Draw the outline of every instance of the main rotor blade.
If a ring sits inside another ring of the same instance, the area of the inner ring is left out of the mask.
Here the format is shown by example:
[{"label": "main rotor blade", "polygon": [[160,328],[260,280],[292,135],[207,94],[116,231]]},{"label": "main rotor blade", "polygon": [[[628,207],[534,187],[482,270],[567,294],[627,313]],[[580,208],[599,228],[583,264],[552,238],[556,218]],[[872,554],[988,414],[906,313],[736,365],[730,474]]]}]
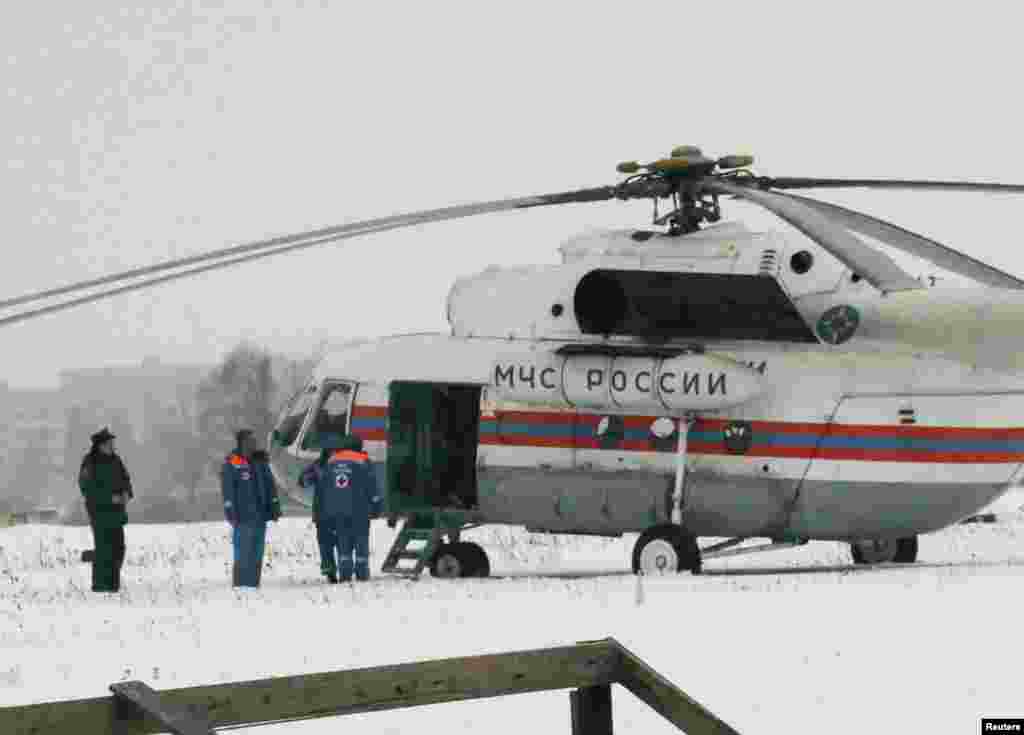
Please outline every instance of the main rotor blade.
[{"label": "main rotor blade", "polygon": [[776,189],[849,188],[969,191],[1001,193],[1024,193],[1024,185],[978,182],[911,180],[850,179],[781,177],[754,176],[750,178],[763,188]]},{"label": "main rotor blade", "polygon": [[860,234],[882,241],[907,253],[926,260],[942,268],[990,286],[1008,289],[1024,289],[1024,281],[940,243],[886,221],[833,204],[792,194],[778,195],[799,201]]},{"label": "main rotor blade", "polygon": [[[201,266],[147,280],[137,283],[119,287],[67,301],[0,318],[0,327],[24,321],[78,306],[95,302],[106,298],[155,286],[160,284],[243,263],[321,244],[372,233],[366,232],[351,233],[326,236],[298,244],[284,247],[270,251],[259,252],[241,256],[215,263]],[[389,227],[382,227],[374,232],[401,226],[393,225]]]},{"label": "main rotor blade", "polygon": [[16,323],[103,299],[203,273],[267,257],[353,237],[421,224],[495,212],[558,204],[600,201],[612,198],[618,194],[614,186],[560,193],[462,205],[393,216],[343,225],[236,246],[204,254],[171,260],[156,264],[0,302],[0,307],[9,307],[54,296],[58,296],[213,260],[218,262],[119,287],[52,305],[0,318],[0,326]]},{"label": "main rotor blade", "polygon": [[722,178],[709,178],[702,182],[703,187],[714,193],[728,195],[748,200],[766,209],[790,224],[820,245],[838,259],[883,292],[922,289],[924,285],[909,275],[884,253],[867,245],[845,229],[836,226],[823,215],[790,197],[732,183]]},{"label": "main rotor blade", "polygon": [[335,226],[238,245],[202,254],[174,259],[105,276],[0,301],[0,308],[4,309],[28,303],[114,283],[124,280],[146,276],[186,266],[277,247],[294,245],[315,238],[317,244],[331,241],[336,236],[348,236],[430,222],[460,218],[488,213],[560,204],[604,201],[616,196],[616,187],[600,187],[574,191],[453,206]]}]

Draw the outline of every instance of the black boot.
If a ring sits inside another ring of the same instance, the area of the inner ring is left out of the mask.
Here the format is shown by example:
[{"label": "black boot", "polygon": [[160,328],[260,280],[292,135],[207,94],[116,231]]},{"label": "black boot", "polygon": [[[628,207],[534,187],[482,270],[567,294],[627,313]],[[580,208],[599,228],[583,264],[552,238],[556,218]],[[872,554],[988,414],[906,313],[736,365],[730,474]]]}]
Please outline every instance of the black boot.
[{"label": "black boot", "polygon": [[115,560],[113,571],[111,590],[113,592],[120,592],[121,572],[121,561]]},{"label": "black boot", "polygon": [[332,584],[338,584],[339,582],[338,578],[336,573],[331,572],[326,575],[329,583]]}]

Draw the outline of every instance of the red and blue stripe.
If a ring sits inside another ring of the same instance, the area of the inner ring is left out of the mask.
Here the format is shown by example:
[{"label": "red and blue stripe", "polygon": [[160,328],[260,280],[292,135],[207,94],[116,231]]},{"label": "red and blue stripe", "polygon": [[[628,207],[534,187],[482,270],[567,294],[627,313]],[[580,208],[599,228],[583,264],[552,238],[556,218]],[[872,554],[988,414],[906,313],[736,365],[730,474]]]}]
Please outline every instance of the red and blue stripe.
[{"label": "red and blue stripe", "polygon": [[[750,457],[903,462],[958,463],[1024,463],[1024,428],[935,427],[910,425],[864,425],[763,421],[751,421],[751,445],[743,454]],[[669,453],[675,452],[675,440],[658,440],[649,430],[657,416],[623,416],[611,437],[599,437],[596,431],[603,415],[568,412],[503,411],[480,417],[480,445]],[[733,453],[725,446],[723,430],[729,422],[718,419],[699,419],[688,434],[688,451],[693,454],[726,455]],[[352,419],[352,431],[367,441],[385,441],[387,408],[378,406],[356,406]]]}]

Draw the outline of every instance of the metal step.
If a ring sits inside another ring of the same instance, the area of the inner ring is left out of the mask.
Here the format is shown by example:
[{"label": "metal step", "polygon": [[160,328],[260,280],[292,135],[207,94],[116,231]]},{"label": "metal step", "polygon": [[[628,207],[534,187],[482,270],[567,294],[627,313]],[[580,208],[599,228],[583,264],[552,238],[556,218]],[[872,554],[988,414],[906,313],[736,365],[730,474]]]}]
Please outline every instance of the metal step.
[{"label": "metal step", "polygon": [[[443,531],[439,528],[418,526],[410,527],[404,525],[397,535],[394,542],[387,555],[382,568],[382,573],[397,574],[414,578],[418,577],[429,563],[439,544]],[[403,568],[398,565],[404,561],[416,561],[415,565],[411,568]],[[418,549],[410,549],[410,543],[424,542],[422,547]]]}]

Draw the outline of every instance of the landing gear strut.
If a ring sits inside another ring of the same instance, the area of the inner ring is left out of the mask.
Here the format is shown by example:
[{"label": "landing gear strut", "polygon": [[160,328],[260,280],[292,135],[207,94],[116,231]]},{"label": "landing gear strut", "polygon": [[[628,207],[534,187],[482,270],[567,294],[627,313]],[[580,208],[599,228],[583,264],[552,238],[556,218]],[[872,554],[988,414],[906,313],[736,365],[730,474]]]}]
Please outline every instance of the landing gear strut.
[{"label": "landing gear strut", "polygon": [[887,539],[863,540],[855,541],[850,544],[852,557],[856,564],[904,563],[913,563],[917,560],[918,548],[918,540],[916,536],[897,539]]},{"label": "landing gear strut", "polygon": [[685,483],[688,432],[694,421],[693,415],[687,415],[678,422],[678,433],[676,453],[676,471],[669,501],[668,516],[671,522],[651,527],[641,535],[634,546],[632,563],[634,574],[650,575],[680,572],[689,569],[694,575],[701,572],[701,555],[697,540],[682,524],[683,494]]}]

